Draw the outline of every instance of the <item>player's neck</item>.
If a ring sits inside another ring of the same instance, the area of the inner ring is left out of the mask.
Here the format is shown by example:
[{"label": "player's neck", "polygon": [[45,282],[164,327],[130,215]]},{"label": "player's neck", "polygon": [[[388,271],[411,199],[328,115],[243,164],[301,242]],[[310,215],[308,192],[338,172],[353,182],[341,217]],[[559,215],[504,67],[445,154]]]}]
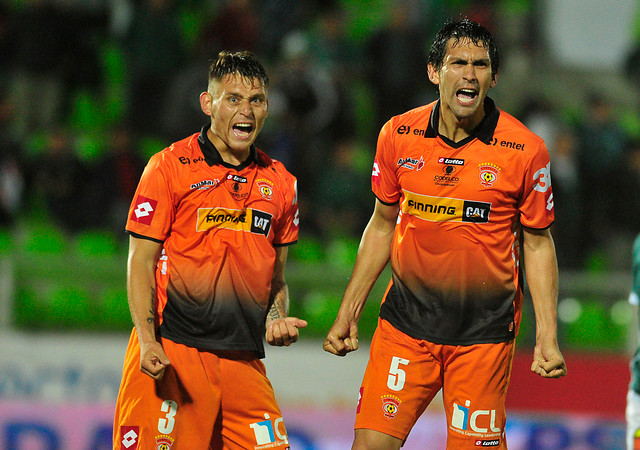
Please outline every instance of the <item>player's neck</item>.
[{"label": "player's neck", "polygon": [[481,108],[477,113],[470,117],[458,118],[452,111],[440,109],[438,128],[438,133],[443,136],[454,142],[459,142],[467,138],[473,134],[473,130],[478,126],[484,117],[484,112]]}]

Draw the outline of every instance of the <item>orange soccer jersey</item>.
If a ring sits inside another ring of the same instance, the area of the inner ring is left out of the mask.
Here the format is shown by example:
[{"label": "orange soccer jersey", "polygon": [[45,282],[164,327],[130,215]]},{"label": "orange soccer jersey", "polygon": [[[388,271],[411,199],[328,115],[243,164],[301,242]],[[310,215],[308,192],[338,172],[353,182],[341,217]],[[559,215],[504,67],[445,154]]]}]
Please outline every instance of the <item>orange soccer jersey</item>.
[{"label": "orange soccer jersey", "polygon": [[461,345],[504,342],[514,338],[520,322],[522,291],[519,269],[519,243],[521,226],[543,229],[552,225],[554,215],[549,156],[544,142],[509,114],[497,109],[490,98],[485,101],[485,118],[469,138],[455,144],[437,133],[439,103],[435,102],[394,117],[385,124],[380,133],[372,176],[372,191],[383,204],[400,203],[400,213],[391,250],[392,279],[381,307],[380,316],[410,336],[440,344]]},{"label": "orange soccer jersey", "polygon": [[156,271],[157,293],[157,316],[160,335],[175,342],[203,349],[222,350],[251,350],[259,357],[264,356],[262,339],[276,254],[274,247],[295,243],[298,233],[298,210],[295,178],[283,166],[254,147],[248,160],[238,167],[225,164],[208,138],[205,126],[202,131],[176,143],[151,158],[143,174],[130,209],[126,230],[133,235],[163,242],[163,252]]}]

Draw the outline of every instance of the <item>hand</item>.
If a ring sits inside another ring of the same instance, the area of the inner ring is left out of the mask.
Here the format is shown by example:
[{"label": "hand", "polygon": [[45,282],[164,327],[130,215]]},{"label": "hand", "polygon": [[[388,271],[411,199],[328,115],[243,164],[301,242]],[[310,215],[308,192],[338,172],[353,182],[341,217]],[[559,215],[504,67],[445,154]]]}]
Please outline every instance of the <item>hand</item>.
[{"label": "hand", "polygon": [[546,345],[541,345],[537,344],[534,349],[533,364],[532,362],[531,371],[545,378],[558,378],[567,374],[567,368],[564,358],[556,344]]},{"label": "hand", "polygon": [[160,343],[155,341],[148,344],[141,344],[140,371],[145,374],[156,380],[162,379],[165,370],[168,365],[170,365],[170,361],[166,355]]},{"label": "hand", "polygon": [[297,341],[299,337],[298,329],[303,328],[307,326],[307,322],[303,320],[293,317],[287,317],[285,318],[274,319],[266,322],[266,339],[268,344],[274,346],[288,346]]},{"label": "hand", "polygon": [[357,350],[359,346],[358,341],[358,327],[356,322],[336,319],[323,344],[323,349],[328,352],[338,356],[344,356],[348,353]]}]

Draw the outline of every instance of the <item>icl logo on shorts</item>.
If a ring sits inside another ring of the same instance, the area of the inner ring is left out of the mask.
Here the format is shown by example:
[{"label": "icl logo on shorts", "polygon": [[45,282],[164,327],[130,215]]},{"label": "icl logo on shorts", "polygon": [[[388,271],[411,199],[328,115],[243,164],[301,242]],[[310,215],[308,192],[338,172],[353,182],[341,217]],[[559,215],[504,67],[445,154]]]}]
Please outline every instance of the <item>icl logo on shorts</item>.
[{"label": "icl logo on shorts", "polygon": [[269,414],[264,413],[264,416],[266,420],[250,424],[249,426],[254,432],[256,443],[255,449],[260,449],[262,445],[266,448],[272,447],[268,444],[272,444],[278,441],[281,443],[288,443],[288,438],[286,434],[280,431],[280,425],[284,423],[283,418],[280,417],[271,422]]},{"label": "icl logo on shorts", "polygon": [[[495,426],[496,412],[495,410],[476,410],[472,412],[470,410],[470,401],[467,400],[464,407],[453,402],[453,412],[451,422],[452,427],[465,431],[470,428],[473,431],[479,433],[487,433],[490,431],[496,433],[501,432],[501,429]],[[489,416],[490,421],[489,428],[481,427],[477,424],[478,420],[482,416]]]}]

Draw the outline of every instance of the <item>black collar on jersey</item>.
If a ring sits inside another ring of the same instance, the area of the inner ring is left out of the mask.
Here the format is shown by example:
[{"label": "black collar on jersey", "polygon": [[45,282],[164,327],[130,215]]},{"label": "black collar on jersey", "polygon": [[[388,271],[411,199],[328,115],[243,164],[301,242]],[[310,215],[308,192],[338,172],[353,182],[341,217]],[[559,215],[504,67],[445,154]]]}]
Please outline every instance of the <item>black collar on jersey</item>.
[{"label": "black collar on jersey", "polygon": [[439,119],[440,99],[433,107],[428,127],[425,133],[425,137],[432,138],[439,136],[449,145],[456,148],[463,146],[475,138],[477,138],[487,145],[491,144],[500,113],[496,106],[494,101],[490,98],[486,97],[484,103],[484,109],[485,115],[479,124],[472,131],[470,136],[457,143],[438,133],[438,123]]},{"label": "black collar on jersey", "polygon": [[211,125],[208,124],[203,126],[198,137],[198,142],[205,159],[205,162],[210,166],[217,164],[219,164],[225,167],[235,169],[240,171],[254,162],[263,167],[267,167],[270,161],[267,161],[268,157],[258,150],[255,145],[251,145],[249,157],[239,165],[233,165],[228,163],[223,160],[219,152],[207,136],[207,132]]}]

